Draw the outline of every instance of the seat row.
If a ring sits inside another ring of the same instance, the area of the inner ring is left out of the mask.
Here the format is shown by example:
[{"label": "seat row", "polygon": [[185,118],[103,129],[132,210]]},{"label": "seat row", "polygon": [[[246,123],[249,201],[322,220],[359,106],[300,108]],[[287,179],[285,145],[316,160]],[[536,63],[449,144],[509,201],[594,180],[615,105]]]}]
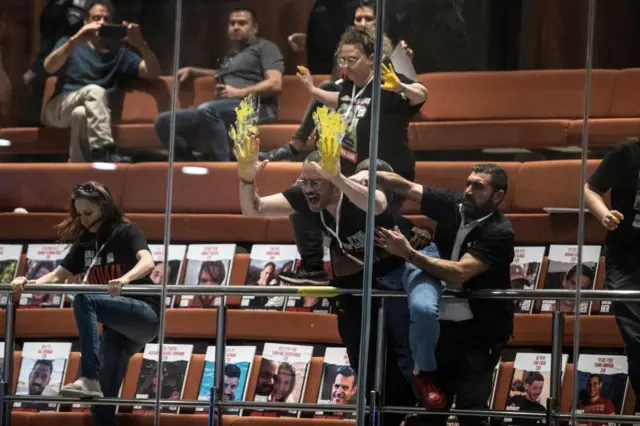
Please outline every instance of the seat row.
[{"label": "seat row", "polygon": [[[531,71],[467,72],[421,74],[418,79],[429,89],[429,99],[412,123],[409,130],[410,145],[417,151],[450,150],[478,150],[488,148],[524,148],[537,149],[579,146],[582,138],[585,82],[585,70],[536,70]],[[640,134],[640,107],[633,95],[640,86],[640,69],[592,70],[589,136],[591,146],[608,146],[623,138]],[[132,149],[151,149],[162,148],[152,125],[160,112],[170,110],[172,78],[162,77],[153,82],[137,82],[126,88],[111,106],[114,113],[114,136],[120,147]],[[309,99],[307,91],[295,76],[288,75],[284,77],[278,123],[260,126],[261,141],[264,149],[277,147],[289,141],[302,117]],[[2,148],[1,154],[63,154],[68,152],[69,131],[46,128],[0,128],[0,139],[8,139],[13,144]],[[201,77],[181,85],[175,108],[189,108],[214,99],[214,79]],[[52,77],[46,84],[44,103],[50,98],[56,84]],[[329,76],[321,75],[313,77],[317,85]]]},{"label": "seat row", "polygon": [[[13,413],[14,426],[43,425],[84,425],[89,419],[88,413]],[[266,417],[247,417],[223,416],[225,425],[238,426],[251,426],[266,425],[283,426],[287,425],[300,426],[349,425],[343,421],[312,419],[278,419]],[[501,362],[499,369],[492,409],[504,410],[511,383],[514,367],[512,362]],[[197,400],[204,359],[204,355],[192,355],[189,372],[186,378],[183,400]],[[303,398],[304,403],[316,403],[322,375],[323,358],[313,357]],[[142,354],[136,354],[130,359],[126,377],[123,383],[121,394],[122,398],[134,398],[142,363]],[[191,424],[204,426],[208,416],[202,414],[193,414],[193,409],[181,409],[181,415],[163,415],[162,425],[175,425]],[[569,412],[571,408],[573,389],[574,365],[569,363],[563,376],[559,407],[561,412]],[[153,416],[125,414],[132,411],[130,407],[119,407],[119,425],[142,425]],[[76,379],[80,355],[72,352],[64,382],[69,383]],[[253,368],[247,384],[248,392],[246,396],[247,402],[252,400],[259,372],[259,368]],[[630,387],[622,409],[622,414],[632,414],[635,401],[634,392]],[[20,352],[16,352],[14,373],[13,388],[15,392],[21,356]],[[254,361],[254,366],[260,365],[261,357],[257,356]]]},{"label": "seat row", "polygon": [[[227,304],[230,308],[227,317],[226,338],[234,340],[275,341],[326,344],[341,344],[335,315],[323,313],[232,309],[240,306],[241,296],[228,296]],[[18,308],[15,326],[15,338],[20,339],[62,339],[77,338],[77,330],[74,316],[71,308]],[[178,339],[213,339],[216,335],[216,309],[174,308],[167,310],[165,333],[167,337]],[[595,348],[622,348],[622,341],[612,315],[596,315],[599,310],[599,303],[594,302],[592,315],[581,315],[580,320],[580,338],[581,346]],[[509,344],[513,346],[551,346],[551,314],[537,313],[535,314],[516,314],[514,336]],[[229,285],[235,286],[244,284],[249,262],[249,254],[235,254]],[[572,346],[574,337],[574,317],[566,316],[563,340],[565,346]],[[6,324],[4,311],[0,311],[0,337],[4,337]],[[604,267],[600,267],[595,289],[602,289]],[[541,278],[546,275],[547,262],[545,258],[541,272]],[[42,324],[50,324],[45,328]]]},{"label": "seat row", "polygon": [[[140,224],[150,241],[163,241],[168,167],[163,163],[145,163],[119,166],[116,170],[97,170],[86,164],[34,164],[0,164],[0,241],[56,241],[55,226],[64,218],[70,194],[74,185],[90,180],[100,181],[110,189],[115,199],[132,220]],[[236,167],[234,163],[189,163],[200,168],[198,174],[187,174],[179,162],[175,166],[171,211],[172,231],[171,240],[177,242],[293,243],[294,239],[289,218],[254,218],[242,216],[239,205]],[[502,209],[512,221],[518,244],[575,244],[577,240],[577,214],[550,214],[547,208],[576,208],[579,204],[581,163],[576,160],[498,163],[509,173],[509,188]],[[461,191],[475,162],[418,162],[416,168],[416,182]],[[279,192],[291,186],[300,174],[301,163],[273,163],[268,166],[257,183],[262,196]],[[589,215],[586,222],[586,244],[601,244],[604,240],[604,229]],[[434,222],[420,215],[418,204],[406,202],[404,214],[418,224],[434,226]],[[591,159],[586,166],[591,174],[600,161]],[[30,214],[12,213],[18,206],[26,209]]]}]

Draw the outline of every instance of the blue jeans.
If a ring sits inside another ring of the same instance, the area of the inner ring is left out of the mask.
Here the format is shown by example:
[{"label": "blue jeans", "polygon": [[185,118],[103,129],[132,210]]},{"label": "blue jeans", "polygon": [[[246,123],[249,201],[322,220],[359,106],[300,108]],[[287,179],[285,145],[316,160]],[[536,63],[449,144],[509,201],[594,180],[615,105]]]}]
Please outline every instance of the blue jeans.
[{"label": "blue jeans", "polygon": [[[99,381],[105,397],[118,397],[119,390],[126,373],[130,357],[139,351],[157,336],[159,324],[159,314],[146,302],[127,297],[96,294],[78,294],[73,301],[73,308],[79,335],[81,355],[80,376]],[[99,426],[115,426],[115,406],[96,406],[92,407],[95,424]],[[103,323],[103,333],[100,339],[97,323]]]},{"label": "blue jeans", "polygon": [[[236,99],[222,99],[204,103],[195,108],[176,110],[174,157],[176,161],[194,161],[193,151],[201,151],[206,161],[229,161],[230,157],[227,130],[236,118],[235,109],[241,102]],[[171,112],[164,112],[158,116],[155,122],[155,129],[158,136],[165,147],[169,148]]]},{"label": "blue jeans", "polygon": [[[408,294],[409,322],[407,333],[414,362],[422,372],[434,372],[437,368],[435,353],[440,331],[439,320],[439,302],[445,287],[443,282],[432,277],[410,263],[407,262],[387,275],[377,280],[381,290],[404,291]],[[402,335],[403,329],[407,329],[406,312],[406,301],[399,299],[386,299],[389,325],[395,330],[394,335]],[[439,258],[439,251],[433,242],[419,252],[427,256]],[[401,366],[405,375],[410,366]]]}]

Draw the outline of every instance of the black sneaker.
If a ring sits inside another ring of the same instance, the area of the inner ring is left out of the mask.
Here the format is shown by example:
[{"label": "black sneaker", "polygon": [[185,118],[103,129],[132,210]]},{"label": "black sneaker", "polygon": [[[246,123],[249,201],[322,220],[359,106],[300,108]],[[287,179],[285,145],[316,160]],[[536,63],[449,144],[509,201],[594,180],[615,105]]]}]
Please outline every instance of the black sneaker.
[{"label": "black sneaker", "polygon": [[304,267],[300,267],[297,271],[289,271],[281,272],[279,276],[281,280],[290,284],[301,285],[328,285],[330,281],[325,269],[308,269]]},{"label": "black sneaker", "polygon": [[90,154],[90,158],[91,162],[114,163],[133,163],[130,157],[121,156],[121,155],[117,153],[115,146],[106,146],[104,147],[96,148],[91,150]]},{"label": "black sneaker", "polygon": [[261,161],[268,160],[271,162],[286,161],[295,161],[300,153],[299,151],[294,148],[291,144],[288,144],[275,149],[268,152],[262,152],[259,154],[259,158]]}]

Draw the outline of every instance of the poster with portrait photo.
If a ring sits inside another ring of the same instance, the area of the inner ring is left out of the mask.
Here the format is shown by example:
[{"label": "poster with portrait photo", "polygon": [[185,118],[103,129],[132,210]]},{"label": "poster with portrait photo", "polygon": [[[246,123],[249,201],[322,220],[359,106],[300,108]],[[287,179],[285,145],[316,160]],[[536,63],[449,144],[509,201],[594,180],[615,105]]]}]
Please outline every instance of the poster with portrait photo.
[{"label": "poster with portrait photo", "polygon": [[[247,390],[248,379],[252,368],[256,350],[256,346],[227,346],[225,349],[225,362],[223,376],[223,384],[222,397],[223,401],[245,401]],[[206,351],[204,367],[198,394],[198,400],[209,400],[210,392],[214,386],[215,374],[215,346],[208,346]],[[224,412],[228,414],[242,415],[242,410],[231,408],[227,408]],[[202,407],[197,407],[195,412],[207,414],[207,409]]]},{"label": "poster with portrait photo", "polygon": [[[182,272],[182,267],[187,247],[186,245],[169,245],[168,254],[165,259],[165,245],[155,244],[149,246],[154,264],[154,268],[150,277],[154,284],[162,285],[164,278],[164,269],[166,261],[167,273],[167,285],[177,285]],[[176,296],[171,295],[166,297],[165,303],[167,308],[171,308],[173,306]]]},{"label": "poster with portrait photo", "polygon": [[[69,249],[69,245],[65,244],[29,244],[27,250],[25,275],[27,279],[34,280],[39,278],[54,270],[59,265],[66,255]],[[46,308],[61,308],[64,300],[63,294],[38,293],[40,294],[22,293],[20,297],[19,306],[26,308],[33,308],[37,307]]]},{"label": "poster with portrait photo", "polygon": [[[548,268],[544,285],[544,289],[554,289],[575,290],[578,285],[577,267],[578,255],[578,247],[575,245],[551,245],[549,249],[548,261]],[[583,290],[589,290],[594,288],[600,257],[601,247],[596,245],[584,245],[582,253],[582,274],[580,278],[580,288]],[[566,313],[570,314],[575,312],[575,301],[571,300],[559,300],[560,311]],[[553,312],[556,308],[556,301],[550,300],[543,300],[541,307],[541,312]],[[591,307],[591,302],[587,301],[581,301],[580,306],[580,314],[589,314]]]},{"label": "poster with portrait photo", "polygon": [[[168,344],[163,345],[162,382],[161,399],[167,399],[178,400],[182,398],[187,375],[193,349],[193,345],[179,345]],[[158,391],[158,381],[157,376],[159,353],[159,344],[146,344],[144,350],[140,375],[136,388],[136,399],[147,400],[152,400],[156,398]],[[155,413],[153,406],[138,405],[133,407],[133,414],[148,413]],[[161,413],[177,413],[178,406],[162,406]]]},{"label": "poster with portrait photo", "polygon": [[[545,252],[545,247],[515,247],[514,259],[511,265],[510,271],[511,287],[514,289],[520,289],[533,290],[537,289],[539,280],[540,272]],[[515,302],[515,313],[531,313],[534,305],[533,300],[520,300]]]},{"label": "poster with portrait photo", "polygon": [[[184,285],[213,286],[226,286],[229,284],[236,248],[236,244],[209,244],[205,245],[195,244],[189,246],[187,252],[187,262]],[[179,298],[178,306],[182,308],[214,308],[221,305],[224,297],[204,294],[197,294],[195,295],[181,295]]]},{"label": "poster with portrait photo", "polygon": [[[16,245],[0,244],[0,283],[11,283],[16,276],[18,271],[18,267],[22,252],[23,246],[18,244]],[[6,306],[8,298],[8,294],[2,294],[0,297],[0,307]]]},{"label": "poster with portrait photo", "polygon": [[[333,406],[347,405],[355,403],[358,389],[357,382],[357,374],[351,366],[349,360],[345,347],[335,348],[326,348],[323,364],[323,370],[317,402],[319,404],[329,404]],[[315,418],[338,419],[355,419],[355,413],[351,412],[341,412],[337,410],[331,410],[327,409],[327,411],[319,411],[315,413]]]},{"label": "poster with portrait photo", "polygon": [[[513,372],[505,406],[505,410],[510,411],[546,412],[546,405],[550,390],[551,354],[535,353],[518,353],[515,358]],[[505,418],[503,424],[529,426],[543,424],[543,420],[535,419]],[[568,360],[568,355],[562,354],[562,381]]]},{"label": "poster with portrait photo", "polygon": [[[44,343],[36,342],[26,342],[23,346],[16,395],[20,396],[45,397],[54,397],[58,395],[65,376],[71,349],[71,343],[63,342],[48,342]],[[15,402],[13,410],[20,411],[36,412],[43,411],[56,411],[60,408],[57,404],[21,402]]]},{"label": "poster with portrait photo", "polygon": [[[258,379],[256,384],[254,401],[261,402],[296,403],[301,403],[305,391],[309,366],[312,358],[313,347],[278,343],[265,343],[263,350]],[[271,417],[275,416],[292,417],[297,416],[297,411],[265,410],[253,410],[251,416],[266,416]]]},{"label": "poster with portrait photo", "polygon": [[[577,413],[604,415],[609,414],[621,414],[624,406],[628,383],[628,364],[626,356],[580,354],[577,371],[578,387],[579,391],[576,403]],[[607,426],[609,423],[597,422],[579,422],[578,425]]]},{"label": "poster with portrait photo", "polygon": [[[295,260],[297,249],[295,245],[267,245],[257,244],[252,246],[250,257],[250,261],[245,281],[245,285],[268,287],[279,287],[286,286],[286,283],[279,278],[280,272],[290,271],[293,267]],[[274,310],[283,311],[286,304],[286,296],[243,296],[241,302],[241,308],[255,310]]]},{"label": "poster with portrait photo", "polygon": [[[285,310],[295,312],[307,312],[330,313],[330,304],[328,298],[321,298],[313,296],[288,296]],[[332,278],[332,268],[331,264],[330,251],[328,247],[324,247],[323,267],[331,280]],[[295,269],[299,268],[301,261],[300,253],[296,249],[296,257],[294,265]]]}]

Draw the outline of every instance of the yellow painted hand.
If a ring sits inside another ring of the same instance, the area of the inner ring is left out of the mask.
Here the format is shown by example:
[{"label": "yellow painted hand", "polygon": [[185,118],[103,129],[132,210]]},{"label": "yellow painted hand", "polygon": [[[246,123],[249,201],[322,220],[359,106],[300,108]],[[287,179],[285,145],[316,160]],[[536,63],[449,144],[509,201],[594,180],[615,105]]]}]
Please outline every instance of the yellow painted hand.
[{"label": "yellow painted hand", "polygon": [[242,141],[235,143],[234,148],[234,154],[237,159],[237,171],[240,179],[245,182],[253,182],[259,173],[263,170],[266,165],[266,161],[258,162],[259,146],[259,139],[255,136],[251,136]]},{"label": "yellow painted hand", "polygon": [[382,70],[381,74],[382,84],[382,89],[393,92],[398,92],[400,89],[402,84],[399,78],[395,72],[392,65],[387,66],[384,64],[382,64]]},{"label": "yellow painted hand", "polygon": [[340,145],[336,137],[332,135],[328,136],[325,136],[320,139],[318,148],[321,158],[321,165],[323,174],[328,178],[336,176],[340,171]]},{"label": "yellow painted hand", "polygon": [[230,127],[229,135],[234,142],[233,152],[237,159],[238,174],[241,179],[247,182],[253,181],[258,173],[264,166],[258,170],[258,162],[259,144],[257,124],[258,118],[257,98],[252,94],[241,101],[239,106],[235,108],[236,116],[235,124]]}]

